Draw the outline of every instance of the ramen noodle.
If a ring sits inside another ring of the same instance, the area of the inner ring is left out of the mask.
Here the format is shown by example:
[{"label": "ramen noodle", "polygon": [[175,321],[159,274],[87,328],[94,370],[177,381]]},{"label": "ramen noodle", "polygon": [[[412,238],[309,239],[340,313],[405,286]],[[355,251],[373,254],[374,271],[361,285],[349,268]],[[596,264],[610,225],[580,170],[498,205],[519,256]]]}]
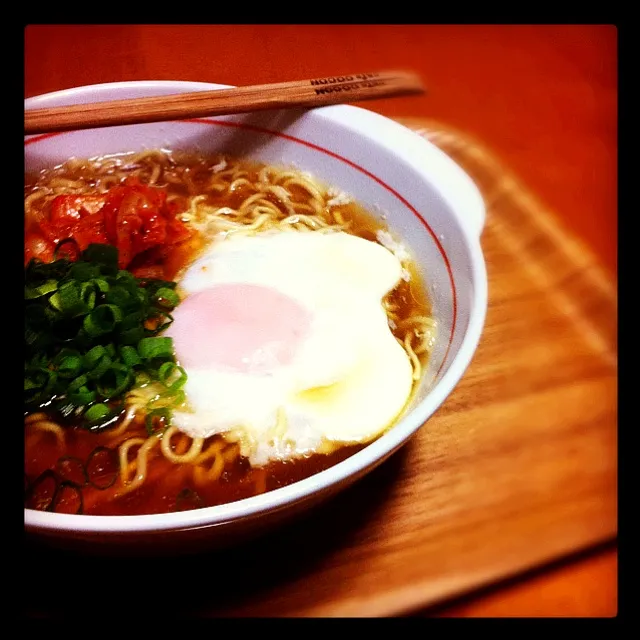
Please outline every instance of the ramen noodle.
[{"label": "ramen noodle", "polygon": [[[139,153],[72,161],[25,178],[25,264],[74,264],[88,245],[116,243],[119,271],[94,279],[103,296],[110,286],[113,298],[107,320],[88,314],[83,331],[91,336],[123,321],[113,290],[114,281],[155,286],[155,299],[170,305],[152,322],[147,318],[142,331],[157,337],[171,337],[175,352],[159,366],[159,377],[139,375],[117,401],[106,392],[103,403],[90,396],[90,379],[64,381],[87,406],[65,411],[64,393],[48,402],[25,404],[25,508],[95,515],[129,515],[170,512],[216,505],[250,497],[304,479],[353,455],[391,426],[414,391],[436,339],[437,329],[424,288],[409,256],[384,225],[346,195],[302,171],[240,159],[155,150]],[[125,350],[97,340],[86,353],[54,362],[92,361],[93,372]],[[268,349],[249,347],[255,333],[271,336]],[[50,303],[62,305],[62,285],[55,294],[42,288],[33,296],[59,296]],[[139,361],[140,347],[129,341],[128,363]],[[64,372],[50,365],[45,374],[59,383]]]}]

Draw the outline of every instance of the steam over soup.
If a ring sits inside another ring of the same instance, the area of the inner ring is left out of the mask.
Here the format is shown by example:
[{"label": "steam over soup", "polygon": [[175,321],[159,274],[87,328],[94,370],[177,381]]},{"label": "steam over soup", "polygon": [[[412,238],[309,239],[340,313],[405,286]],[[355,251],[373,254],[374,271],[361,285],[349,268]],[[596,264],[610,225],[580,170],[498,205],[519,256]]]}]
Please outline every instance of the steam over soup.
[{"label": "steam over soup", "polygon": [[384,433],[402,413],[425,366],[437,332],[428,301],[408,255],[383,225],[346,196],[300,171],[223,157],[207,157],[158,151],[73,161],[25,179],[25,508],[100,515],[124,515],[169,512],[232,502],[295,482],[345,459]]}]

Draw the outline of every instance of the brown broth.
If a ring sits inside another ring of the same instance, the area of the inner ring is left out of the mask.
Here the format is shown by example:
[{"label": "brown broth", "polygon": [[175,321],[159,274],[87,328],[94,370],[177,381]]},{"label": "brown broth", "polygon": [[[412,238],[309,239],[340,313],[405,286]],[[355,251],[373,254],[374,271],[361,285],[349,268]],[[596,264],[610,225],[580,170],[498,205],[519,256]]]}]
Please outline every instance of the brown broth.
[{"label": "brown broth", "polygon": [[[367,445],[343,446],[330,454],[317,454],[291,462],[273,462],[262,468],[251,468],[246,459],[240,458],[227,463],[220,478],[201,486],[194,482],[192,464],[173,464],[164,457],[157,446],[150,453],[148,475],[141,487],[121,496],[122,485],[118,479],[110,488],[98,489],[90,485],[81,488],[84,505],[83,513],[95,515],[128,515],[162,513],[227,503],[285,486],[317,473],[349,457]],[[31,484],[45,472],[55,470],[60,458],[71,456],[85,464],[91,453],[98,447],[108,447],[115,451],[121,442],[136,434],[146,438],[146,433],[139,423],[115,440],[108,430],[96,434],[71,423],[64,427],[64,445],[60,444],[51,432],[43,432],[32,426],[25,425],[25,481]],[[229,194],[219,194],[206,189],[213,174],[213,168],[220,160],[216,157],[207,158],[185,154],[175,154],[171,159],[173,176],[178,176],[179,182],[167,182],[166,189],[169,197],[174,196],[186,211],[189,196],[206,192],[208,205],[236,208],[253,192],[242,185]],[[396,306],[396,315],[402,319],[417,315],[430,315],[430,304],[416,272],[410,265],[411,281],[401,281],[387,299]],[[369,240],[376,241],[376,232],[386,226],[357,204],[349,203],[337,207],[343,218],[351,223],[349,232]],[[97,184],[97,175],[90,166],[72,167],[63,166],[37,176],[25,176],[25,197],[33,192],[34,185],[42,184],[53,177],[82,182],[91,187]],[[168,272],[176,274],[193,259],[198,246],[194,244],[189,251],[181,252],[178,264],[173,264]],[[27,228],[49,214],[50,204],[32,209],[31,218],[26,221]],[[249,181],[255,181],[263,165],[243,161],[243,168]],[[292,185],[291,192],[293,199],[307,197],[305,189]],[[141,170],[142,182],[151,171]],[[60,423],[60,416],[50,416],[53,421]],[[278,205],[277,197],[270,195],[269,199]],[[402,339],[402,333],[394,331],[397,338]],[[179,496],[187,497],[182,502]]]},{"label": "brown broth", "polygon": [[[85,515],[128,515],[175,512],[178,495],[185,490],[193,491],[201,500],[196,506],[212,506],[247,498],[262,492],[261,488],[267,491],[288,485],[319,472],[345,459],[365,446],[355,445],[341,448],[328,455],[315,455],[292,462],[273,462],[261,469],[251,468],[246,459],[239,458],[227,464],[220,478],[216,481],[200,485],[195,482],[193,476],[193,466],[189,464],[175,464],[169,461],[155,448],[149,462],[149,475],[140,488],[121,495],[122,486],[118,479],[111,487],[101,490],[89,484],[82,488]],[[27,426],[25,430],[25,475],[31,484],[46,470],[55,470],[60,458],[68,456],[76,458],[85,464],[92,452],[98,447],[107,447],[116,452],[119,444],[133,435],[145,435],[141,429],[115,440],[106,432],[95,434],[80,427],[70,427],[66,429],[64,446],[60,446],[53,434]],[[190,503],[186,500],[181,508],[186,509]],[[212,440],[215,436],[205,442],[205,448]]]}]

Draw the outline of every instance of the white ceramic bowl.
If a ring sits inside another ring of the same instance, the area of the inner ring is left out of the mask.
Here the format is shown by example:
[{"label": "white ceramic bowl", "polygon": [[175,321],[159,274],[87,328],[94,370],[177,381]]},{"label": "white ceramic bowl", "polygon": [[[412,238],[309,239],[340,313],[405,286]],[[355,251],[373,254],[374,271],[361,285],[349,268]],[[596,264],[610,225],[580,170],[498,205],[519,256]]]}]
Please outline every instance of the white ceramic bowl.
[{"label": "white ceramic bowl", "polygon": [[[107,128],[27,137],[25,141],[25,167],[28,171],[56,165],[71,157],[87,157],[159,147],[221,152],[246,156],[269,163],[288,164],[309,171],[319,179],[350,194],[376,214],[384,216],[390,228],[411,251],[427,284],[439,327],[439,340],[415,398],[400,420],[387,433],[345,461],[302,481],[258,496],[215,507],[162,515],[114,516],[71,515],[25,510],[25,528],[28,532],[60,540],[90,543],[150,543],[150,536],[165,543],[201,540],[216,545],[254,534],[346,487],[388,458],[419,430],[453,389],[470,362],[482,332],[487,304],[486,270],[479,240],[485,217],[483,201],[471,179],[447,155],[415,133],[389,119],[359,107],[342,105],[307,111],[273,111],[215,118]],[[76,88],[26,99],[25,109],[224,88],[204,83],[151,81],[113,83]]]}]

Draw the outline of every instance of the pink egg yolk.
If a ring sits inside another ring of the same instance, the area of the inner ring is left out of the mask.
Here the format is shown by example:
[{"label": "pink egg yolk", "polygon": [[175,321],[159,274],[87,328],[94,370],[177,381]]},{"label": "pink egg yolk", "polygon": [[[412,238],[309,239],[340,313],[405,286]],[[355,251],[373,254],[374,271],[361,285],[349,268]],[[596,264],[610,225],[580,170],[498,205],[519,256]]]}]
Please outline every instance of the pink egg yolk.
[{"label": "pink egg yolk", "polygon": [[173,312],[174,321],[165,334],[173,338],[175,350],[180,364],[186,368],[204,368],[256,374],[268,374],[293,361],[299,346],[308,334],[311,322],[311,313],[292,298],[273,288],[258,285],[239,283],[228,283],[214,286],[191,295],[184,299]]}]

